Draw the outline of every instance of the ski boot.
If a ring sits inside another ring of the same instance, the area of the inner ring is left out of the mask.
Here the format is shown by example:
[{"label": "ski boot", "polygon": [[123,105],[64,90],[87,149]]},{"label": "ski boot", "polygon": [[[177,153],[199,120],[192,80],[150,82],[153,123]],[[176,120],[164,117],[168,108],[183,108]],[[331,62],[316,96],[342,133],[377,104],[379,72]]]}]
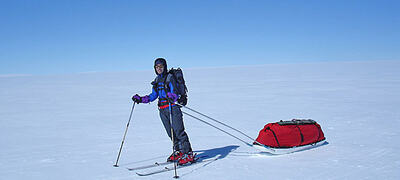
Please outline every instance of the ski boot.
[{"label": "ski boot", "polygon": [[179,151],[176,151],[170,155],[167,159],[167,162],[171,162],[178,161],[183,155],[184,154]]},{"label": "ski boot", "polygon": [[196,160],[195,155],[197,155],[192,152],[188,152],[188,153],[182,155],[182,156],[178,161],[178,165],[183,166],[181,165],[186,165],[194,163]]}]

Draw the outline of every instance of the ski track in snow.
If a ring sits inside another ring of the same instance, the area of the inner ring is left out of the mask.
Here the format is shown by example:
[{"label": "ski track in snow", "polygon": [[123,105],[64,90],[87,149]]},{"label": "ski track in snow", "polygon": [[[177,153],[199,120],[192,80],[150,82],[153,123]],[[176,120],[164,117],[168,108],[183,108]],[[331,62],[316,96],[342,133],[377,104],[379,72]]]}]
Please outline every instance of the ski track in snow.
[{"label": "ski track in snow", "polygon": [[[374,62],[341,62],[273,65],[202,69],[183,69],[189,90],[189,102],[188,106],[234,127],[255,138],[266,123],[295,118],[310,118],[316,120],[321,126],[327,139],[328,144],[312,149],[290,154],[274,156],[263,154],[237,140],[190,117],[184,116],[185,125],[194,150],[212,157],[221,156],[218,160],[202,165],[179,169],[178,174],[183,179],[267,179],[400,179],[400,156],[397,151],[400,147],[399,139],[400,115],[398,108],[400,104],[400,62],[392,61],[378,61]],[[173,171],[146,177],[138,177],[135,173],[125,168],[162,161],[171,153],[171,144],[159,119],[156,103],[136,105],[120,160],[120,168],[113,168],[132,105],[131,96],[136,93],[143,95],[151,93],[151,82],[155,76],[153,71],[140,71],[142,72],[100,73],[42,76],[5,76],[0,78],[0,179],[21,179],[54,180],[86,179],[109,180],[140,179],[163,179],[172,178]],[[245,140],[240,134],[229,131]]]}]

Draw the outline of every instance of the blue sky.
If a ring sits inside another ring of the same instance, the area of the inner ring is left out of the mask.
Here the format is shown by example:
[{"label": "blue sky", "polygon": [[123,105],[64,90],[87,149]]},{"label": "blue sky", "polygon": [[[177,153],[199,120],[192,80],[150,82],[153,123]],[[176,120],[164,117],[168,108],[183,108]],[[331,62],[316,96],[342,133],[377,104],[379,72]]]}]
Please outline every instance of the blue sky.
[{"label": "blue sky", "polygon": [[154,58],[165,57],[170,66],[197,67],[291,63],[325,61],[400,60],[400,1],[379,0],[375,1],[363,0],[358,1],[344,0],[279,1],[199,0],[191,1],[157,0],[153,1],[117,0],[56,0],[12,0],[0,2],[0,74],[54,74],[99,71],[127,71],[152,69]]}]

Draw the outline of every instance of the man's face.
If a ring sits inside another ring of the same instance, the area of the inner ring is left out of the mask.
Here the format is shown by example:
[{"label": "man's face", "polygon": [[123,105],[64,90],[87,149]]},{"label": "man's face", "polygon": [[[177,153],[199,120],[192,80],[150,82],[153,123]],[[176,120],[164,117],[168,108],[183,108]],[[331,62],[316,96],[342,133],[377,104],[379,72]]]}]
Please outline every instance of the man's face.
[{"label": "man's face", "polygon": [[158,74],[162,74],[164,69],[164,66],[161,64],[157,64],[155,67]]}]

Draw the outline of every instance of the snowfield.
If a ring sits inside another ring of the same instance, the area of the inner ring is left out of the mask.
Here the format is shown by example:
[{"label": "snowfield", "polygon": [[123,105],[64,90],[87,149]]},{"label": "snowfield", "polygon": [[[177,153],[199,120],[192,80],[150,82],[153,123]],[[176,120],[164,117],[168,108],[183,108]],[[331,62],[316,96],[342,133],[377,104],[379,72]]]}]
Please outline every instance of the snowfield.
[{"label": "snowfield", "polygon": [[[400,137],[399,133],[400,123],[400,61],[383,61],[365,62],[339,62],[270,65],[216,68],[183,69],[189,90],[189,107],[201,112],[240,130],[255,139],[265,124],[281,120],[290,120],[294,118],[310,118],[315,120],[321,125],[328,143],[317,148],[289,154],[273,156],[266,154],[260,154],[258,150],[243,143],[191,117],[184,116],[185,126],[194,150],[199,154],[220,159],[178,169],[178,174],[181,179],[216,179],[220,180],[269,179],[400,179]],[[173,171],[142,177],[137,176],[134,171],[128,171],[127,168],[163,161],[171,152],[171,144],[158,116],[157,103],[136,105],[119,163],[119,168],[112,167],[115,162],[132,105],[131,97],[136,93],[143,95],[151,93],[150,82],[155,78],[154,70],[145,71],[110,73],[86,73],[65,75],[29,76],[0,76],[0,179],[15,180],[117,180],[140,179],[172,179]],[[250,143],[252,142],[234,131],[228,131]],[[204,120],[212,121],[197,115]]]}]

